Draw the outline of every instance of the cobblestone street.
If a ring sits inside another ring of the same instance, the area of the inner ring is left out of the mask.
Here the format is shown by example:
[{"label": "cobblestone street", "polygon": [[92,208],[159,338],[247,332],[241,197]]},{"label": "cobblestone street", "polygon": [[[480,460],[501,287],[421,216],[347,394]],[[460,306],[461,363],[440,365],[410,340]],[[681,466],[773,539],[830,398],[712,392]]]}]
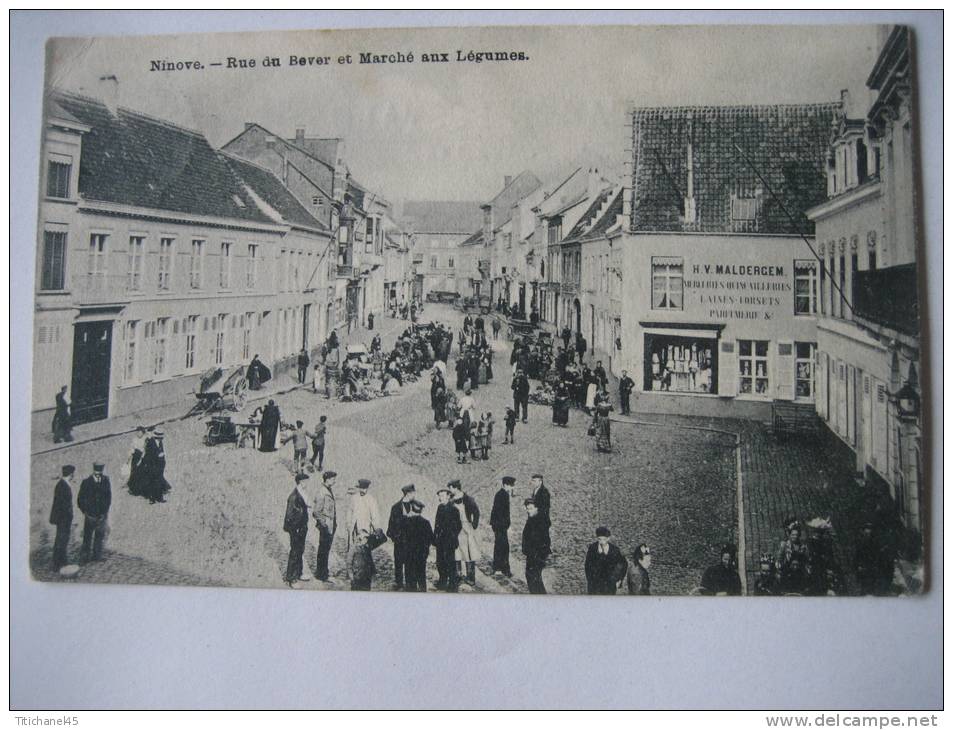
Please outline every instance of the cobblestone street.
[{"label": "cobblestone street", "polygon": [[[457,465],[448,428],[435,429],[429,407],[429,378],[408,384],[396,395],[363,402],[331,402],[302,388],[274,395],[286,423],[301,418],[309,427],[325,414],[330,422],[325,466],[339,472],[337,495],[342,517],[348,500],[347,490],[360,478],[368,478],[384,514],[400,496],[400,485],[413,481],[432,521],[436,505],[436,488],[457,477],[481,507],[482,570],[475,591],[525,592],[519,548],[530,475],[540,471],[553,495],[553,556],[543,576],[551,593],[585,593],[583,558],[597,525],[609,525],[615,541],[627,555],[642,541],[653,549],[652,583],[655,594],[686,594],[696,587],[704,568],[717,561],[721,544],[738,541],[735,433],[741,433],[748,581],[753,582],[759,553],[776,551],[784,518],[830,515],[850,533],[857,520],[846,521],[847,508],[858,503],[844,455],[797,440],[778,445],[760,423],[653,415],[613,423],[614,453],[600,454],[587,434],[588,416],[574,409],[567,429],[552,426],[550,408],[530,404],[529,424],[517,423],[515,445],[501,444],[503,408],[511,402],[508,342],[495,341],[495,381],[474,391],[478,411],[491,411],[498,422],[489,459]],[[290,444],[276,455],[228,446],[203,446],[204,419],[197,417],[167,423],[168,478],[174,488],[167,503],[154,505],[132,496],[121,486],[120,468],[128,453],[128,435],[82,443],[33,457],[31,565],[37,579],[60,579],[47,571],[53,532],[46,522],[53,485],[60,463],[75,463],[84,477],[93,460],[105,460],[115,488],[106,561],[85,566],[77,580],[94,582],[141,582],[281,587],[288,540],[281,528],[285,502],[292,485]],[[517,478],[511,534],[515,578],[489,577],[493,535],[487,523],[494,493],[506,473]],[[331,583],[305,582],[307,589],[346,588],[344,534],[334,540]],[[374,589],[388,589],[392,579],[391,547],[386,545],[374,552],[378,568]],[[448,307],[431,305],[425,315],[457,327],[462,316]],[[386,318],[381,325],[386,348],[407,322]],[[839,563],[850,564],[849,538],[838,542]],[[72,549],[81,540],[81,515],[77,514]],[[313,566],[315,549],[309,540],[305,558]],[[367,331],[359,331],[350,340],[370,339]]]}]

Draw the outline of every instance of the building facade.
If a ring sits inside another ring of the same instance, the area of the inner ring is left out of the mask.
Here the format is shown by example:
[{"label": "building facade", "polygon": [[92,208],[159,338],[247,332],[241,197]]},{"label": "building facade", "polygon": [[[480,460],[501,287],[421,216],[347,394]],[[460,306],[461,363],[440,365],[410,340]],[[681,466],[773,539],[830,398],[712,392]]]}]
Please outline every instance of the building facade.
[{"label": "building facade", "polygon": [[627,120],[628,156],[623,210],[625,231],[621,244],[621,369],[627,369],[636,382],[639,409],[768,419],[774,400],[803,402],[809,409],[814,402],[818,271],[812,225],[803,212],[826,197],[825,164],[830,125],[841,106],[837,103],[795,105],[632,109]]},{"label": "building facade", "polygon": [[82,423],[184,400],[186,406],[203,370],[241,366],[257,353],[279,372],[294,352],[312,345],[322,332],[321,311],[327,298],[328,268],[320,263],[331,245],[330,231],[304,209],[274,175],[215,152],[201,134],[126,109],[112,110],[97,100],[56,91],[46,101],[42,152],[44,172],[38,227],[33,410],[52,408],[54,393],[65,384],[69,389],[75,422]]},{"label": "building facade", "polygon": [[403,206],[402,224],[413,233],[415,240],[415,249],[421,257],[417,272],[422,278],[421,294],[425,298],[431,294],[443,293],[458,294],[464,297],[472,296],[469,262],[460,252],[460,244],[469,237],[481,224],[480,202],[474,201],[429,201],[406,201]]},{"label": "building facade", "polygon": [[864,118],[851,119],[841,114],[832,127],[828,164],[828,199],[808,212],[816,227],[820,260],[820,302],[818,316],[818,387],[816,410],[829,429],[855,452],[858,474],[890,494],[902,524],[920,532],[924,514],[922,436],[920,412],[920,353],[917,260],[916,187],[908,29],[895,26],[883,39],[883,46],[867,83],[877,97]]}]

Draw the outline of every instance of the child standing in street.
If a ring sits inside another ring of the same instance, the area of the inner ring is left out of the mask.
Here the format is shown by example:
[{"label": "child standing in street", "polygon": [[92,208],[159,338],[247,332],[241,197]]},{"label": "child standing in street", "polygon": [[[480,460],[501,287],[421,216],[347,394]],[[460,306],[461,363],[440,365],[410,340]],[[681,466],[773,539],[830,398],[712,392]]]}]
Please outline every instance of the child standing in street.
[{"label": "child standing in street", "polygon": [[514,438],[514,434],[517,416],[513,408],[508,406],[506,409],[504,421],[506,429],[503,444],[511,444],[515,443]]},{"label": "child standing in street", "polygon": [[484,415],[484,420],[486,424],[486,450],[488,454],[492,447],[492,440],[494,424],[495,422],[491,412],[486,412]]},{"label": "child standing in street", "polygon": [[466,456],[468,448],[468,431],[462,418],[458,417],[453,428],[452,437],[455,445],[456,463],[466,463]]}]

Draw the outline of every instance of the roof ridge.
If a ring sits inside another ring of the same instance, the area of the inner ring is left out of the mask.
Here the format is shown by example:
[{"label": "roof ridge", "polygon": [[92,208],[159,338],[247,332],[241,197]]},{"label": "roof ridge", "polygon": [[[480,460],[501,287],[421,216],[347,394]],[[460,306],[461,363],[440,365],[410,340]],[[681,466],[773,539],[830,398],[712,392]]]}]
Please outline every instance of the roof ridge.
[{"label": "roof ridge", "polygon": [[117,107],[117,117],[121,113],[142,118],[150,122],[206,139],[204,134],[200,131],[186,127],[180,124],[156,117],[143,112],[126,107]]},{"label": "roof ridge", "polygon": [[729,105],[707,104],[660,106],[642,106],[634,105],[630,107],[630,112],[649,111],[674,111],[727,110],[752,110],[822,108],[838,107],[842,105],[840,100],[834,101],[792,102],[773,104],[741,104]]}]

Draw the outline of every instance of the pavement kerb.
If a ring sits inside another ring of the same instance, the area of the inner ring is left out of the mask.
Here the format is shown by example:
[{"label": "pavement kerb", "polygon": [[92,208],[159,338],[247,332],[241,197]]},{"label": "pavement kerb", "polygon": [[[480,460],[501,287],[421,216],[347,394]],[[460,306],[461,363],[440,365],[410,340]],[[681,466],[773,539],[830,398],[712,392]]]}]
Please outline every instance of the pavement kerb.
[{"label": "pavement kerb", "polygon": [[[134,433],[138,429],[134,427],[126,429],[114,431],[37,450],[31,452],[31,457],[55,452],[77,446]],[[253,402],[279,395],[283,395],[298,389],[309,387],[307,384],[296,383],[291,386],[281,390],[272,391],[249,397],[246,402]],[[189,418],[191,414],[181,415],[158,420],[150,424],[141,424],[148,429]],[[372,331],[383,335],[388,334],[399,327],[399,323],[409,320],[399,320],[386,330]],[[350,341],[358,332],[373,332],[363,329],[344,335]]]}]

